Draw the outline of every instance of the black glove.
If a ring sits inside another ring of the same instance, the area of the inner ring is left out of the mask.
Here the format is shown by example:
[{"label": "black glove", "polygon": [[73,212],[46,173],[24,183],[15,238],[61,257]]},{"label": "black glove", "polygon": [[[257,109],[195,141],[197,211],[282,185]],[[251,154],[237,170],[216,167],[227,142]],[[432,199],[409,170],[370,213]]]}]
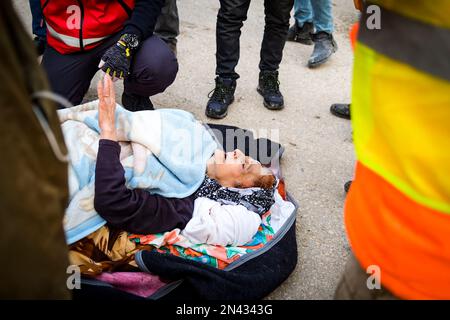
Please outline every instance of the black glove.
[{"label": "black glove", "polygon": [[105,53],[101,59],[99,66],[102,70],[113,78],[113,80],[116,78],[122,79],[127,77],[130,73],[130,68],[131,60],[132,56],[137,49],[139,44],[138,36],[133,34],[123,34],[117,43],[110,47]]}]

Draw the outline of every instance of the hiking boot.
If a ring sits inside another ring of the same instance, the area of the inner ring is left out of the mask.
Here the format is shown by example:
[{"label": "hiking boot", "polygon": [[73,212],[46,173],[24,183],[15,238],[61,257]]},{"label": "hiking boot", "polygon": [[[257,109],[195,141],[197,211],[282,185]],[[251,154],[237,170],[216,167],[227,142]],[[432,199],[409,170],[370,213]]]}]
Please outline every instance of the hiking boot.
[{"label": "hiking boot", "polygon": [[311,34],[314,32],[314,28],[313,23],[309,22],[305,22],[302,27],[298,26],[297,22],[296,20],[293,26],[289,28],[287,36],[287,41],[292,41],[307,45],[312,45],[313,43]]},{"label": "hiking boot", "polygon": [[337,51],[338,47],[331,33],[324,32],[319,32],[311,36],[314,42],[314,49],[312,54],[308,62],[308,67],[313,68],[319,66],[327,61],[332,54]]},{"label": "hiking boot", "polygon": [[259,82],[257,90],[264,98],[264,106],[271,110],[281,110],[284,106],[284,101],[283,96],[279,90],[278,71],[261,71],[259,75]]},{"label": "hiking boot", "polygon": [[330,112],[334,115],[338,117],[350,120],[350,104],[332,104],[330,108]]},{"label": "hiking boot", "polygon": [[124,108],[130,111],[137,111],[150,110],[154,110],[154,107],[149,97],[141,96],[124,92],[123,91],[122,98],[122,104]]},{"label": "hiking boot", "polygon": [[205,112],[206,116],[211,118],[220,119],[224,118],[227,114],[228,108],[230,104],[234,101],[234,95],[236,87],[236,80],[226,78],[216,77],[215,82],[216,83],[215,87],[208,95],[209,99],[206,108]]}]

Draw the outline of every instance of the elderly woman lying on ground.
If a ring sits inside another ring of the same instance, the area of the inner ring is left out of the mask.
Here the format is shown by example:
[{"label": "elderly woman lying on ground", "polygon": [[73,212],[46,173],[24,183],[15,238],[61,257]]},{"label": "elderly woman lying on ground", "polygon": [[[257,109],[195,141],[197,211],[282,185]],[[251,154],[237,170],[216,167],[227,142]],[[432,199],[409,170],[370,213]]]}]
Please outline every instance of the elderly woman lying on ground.
[{"label": "elderly woman lying on ground", "polygon": [[[168,197],[139,188],[132,189],[128,188],[125,178],[126,174],[120,159],[121,148],[116,127],[117,116],[114,87],[109,76],[105,76],[104,80],[98,83],[98,94],[99,98],[98,113],[98,121],[100,132],[100,138],[95,171],[95,196],[94,203],[96,212],[110,224],[120,229],[135,233],[146,234],[168,231],[175,228],[184,229],[193,216],[195,200],[201,198],[227,205],[239,206],[256,213],[257,218],[268,210],[274,202],[273,197],[276,181],[274,176],[269,169],[262,167],[258,161],[246,156],[239,150],[225,152],[220,149],[213,150],[209,158],[203,164],[204,180],[192,194],[182,198]],[[236,229],[232,224],[239,221],[228,222],[229,227]],[[161,135],[172,134],[161,129]],[[195,238],[195,230],[191,228],[191,236]],[[163,112],[163,110],[142,112]],[[239,228],[245,230],[245,225]]]}]

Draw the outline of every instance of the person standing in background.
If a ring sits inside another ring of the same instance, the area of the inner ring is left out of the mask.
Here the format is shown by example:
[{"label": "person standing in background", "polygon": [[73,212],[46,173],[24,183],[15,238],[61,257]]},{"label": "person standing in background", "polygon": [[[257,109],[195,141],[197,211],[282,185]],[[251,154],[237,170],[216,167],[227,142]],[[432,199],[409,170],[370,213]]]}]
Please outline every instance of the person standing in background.
[{"label": "person standing in background", "polygon": [[293,26],[289,29],[288,33],[287,40],[302,43],[300,44],[310,45],[314,44],[313,52],[308,61],[308,68],[314,68],[320,66],[328,60],[332,54],[336,52],[338,48],[333,36],[334,27],[333,23],[332,8],[331,0],[295,0],[294,5],[294,17],[295,21]]},{"label": "person standing in background", "polygon": [[[221,119],[227,115],[228,107],[234,100],[234,94],[236,87],[236,81],[239,77],[235,70],[239,60],[240,52],[240,36],[243,23],[247,18],[247,13],[251,0],[220,0],[220,7],[217,18],[216,31],[216,73],[215,86],[206,107],[206,115],[211,118]],[[265,25],[263,41],[261,45],[259,69],[260,69],[257,91],[263,96],[263,105],[270,110],[281,110],[284,106],[284,100],[279,88],[278,69],[281,62],[289,24],[290,12],[293,5],[293,0],[279,0],[275,1],[264,0],[265,12]]]}]

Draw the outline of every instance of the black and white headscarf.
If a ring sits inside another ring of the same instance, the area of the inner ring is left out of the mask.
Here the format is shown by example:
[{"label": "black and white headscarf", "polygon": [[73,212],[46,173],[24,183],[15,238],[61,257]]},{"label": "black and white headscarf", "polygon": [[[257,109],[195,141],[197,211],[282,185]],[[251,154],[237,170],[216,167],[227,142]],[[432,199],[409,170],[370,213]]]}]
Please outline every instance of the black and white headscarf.
[{"label": "black and white headscarf", "polygon": [[275,201],[274,198],[274,193],[278,183],[277,179],[272,188],[268,189],[262,188],[241,188],[223,187],[218,181],[205,175],[205,179],[200,187],[196,192],[195,197],[205,197],[223,204],[242,205],[249,210],[261,215],[268,211]]}]

